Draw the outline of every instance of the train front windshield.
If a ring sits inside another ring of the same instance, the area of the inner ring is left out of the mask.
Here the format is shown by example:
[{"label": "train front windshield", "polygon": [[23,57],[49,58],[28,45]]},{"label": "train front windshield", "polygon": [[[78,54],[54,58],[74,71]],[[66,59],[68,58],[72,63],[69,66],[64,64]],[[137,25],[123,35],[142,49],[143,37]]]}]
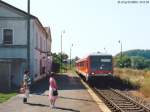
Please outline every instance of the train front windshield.
[{"label": "train front windshield", "polygon": [[99,70],[108,70],[108,71],[112,70],[112,56],[91,56],[90,59],[91,65],[91,69],[92,71]]}]

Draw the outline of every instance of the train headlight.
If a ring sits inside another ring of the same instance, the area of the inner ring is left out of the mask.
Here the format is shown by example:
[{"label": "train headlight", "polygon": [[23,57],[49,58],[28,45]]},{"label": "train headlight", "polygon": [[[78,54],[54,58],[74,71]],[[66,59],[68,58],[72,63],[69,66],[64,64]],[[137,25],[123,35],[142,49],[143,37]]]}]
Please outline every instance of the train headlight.
[{"label": "train headlight", "polygon": [[96,73],[93,72],[90,74],[94,75]]}]

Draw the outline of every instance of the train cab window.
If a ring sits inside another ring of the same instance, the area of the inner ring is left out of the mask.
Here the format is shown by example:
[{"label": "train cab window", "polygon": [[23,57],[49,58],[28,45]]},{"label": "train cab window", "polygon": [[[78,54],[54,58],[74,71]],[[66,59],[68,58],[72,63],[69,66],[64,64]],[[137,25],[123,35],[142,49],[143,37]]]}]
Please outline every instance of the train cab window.
[{"label": "train cab window", "polygon": [[101,59],[101,62],[107,62],[105,63],[110,62],[111,62],[111,59]]},{"label": "train cab window", "polygon": [[83,67],[84,65],[84,63],[82,61],[80,64],[80,67]]},{"label": "train cab window", "polygon": [[91,69],[94,70],[100,70],[98,69],[105,70],[111,70],[112,68],[112,61],[111,57],[102,57],[95,56],[91,57]]}]

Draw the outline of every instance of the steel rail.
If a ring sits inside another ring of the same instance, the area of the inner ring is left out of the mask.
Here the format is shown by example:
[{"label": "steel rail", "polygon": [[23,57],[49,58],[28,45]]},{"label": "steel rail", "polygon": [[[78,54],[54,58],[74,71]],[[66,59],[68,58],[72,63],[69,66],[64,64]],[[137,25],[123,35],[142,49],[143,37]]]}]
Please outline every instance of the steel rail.
[{"label": "steel rail", "polygon": [[116,111],[117,109],[117,112],[126,112],[123,110],[109,99],[104,95],[97,89],[96,88],[92,88],[94,91],[95,92],[102,97],[105,101],[105,103],[109,103],[112,107],[113,105],[113,109],[114,107]]},{"label": "steel rail", "polygon": [[140,111],[145,112],[150,112],[150,109],[139,103],[127,96],[118,91],[115,90],[111,88],[107,90],[105,90],[105,92],[102,90],[95,88],[93,88],[94,92],[96,92],[99,96],[103,98],[104,102],[108,104],[105,104],[113,107],[110,107],[112,111],[113,110],[119,112],[131,112],[131,110],[134,111],[139,112],[137,111],[142,112]]},{"label": "steel rail", "polygon": [[123,94],[122,93],[115,90],[111,88],[111,90],[118,94],[119,95],[127,99],[136,105],[141,107],[148,112],[150,112],[150,109],[145,106],[142,104],[141,104],[138,102],[134,100],[128,96]]},{"label": "steel rail", "polygon": [[[89,85],[92,90],[100,97],[102,98],[102,99],[109,108],[114,112],[150,112],[150,109],[142,104],[141,104],[128,96],[124,94],[119,91],[115,90],[111,88],[109,88],[106,90],[101,90],[92,86]],[[81,79],[83,80],[82,77]]]}]

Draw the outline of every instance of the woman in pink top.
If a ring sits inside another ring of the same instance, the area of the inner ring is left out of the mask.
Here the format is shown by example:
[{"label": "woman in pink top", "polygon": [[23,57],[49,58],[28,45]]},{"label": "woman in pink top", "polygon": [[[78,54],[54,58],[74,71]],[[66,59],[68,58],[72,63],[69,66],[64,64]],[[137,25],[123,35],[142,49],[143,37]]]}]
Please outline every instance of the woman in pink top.
[{"label": "woman in pink top", "polygon": [[53,94],[53,90],[54,91],[58,89],[57,84],[53,76],[54,76],[54,73],[51,73],[49,80],[49,94],[50,106],[53,108],[55,106],[55,102],[58,96],[58,94],[56,95]]}]

